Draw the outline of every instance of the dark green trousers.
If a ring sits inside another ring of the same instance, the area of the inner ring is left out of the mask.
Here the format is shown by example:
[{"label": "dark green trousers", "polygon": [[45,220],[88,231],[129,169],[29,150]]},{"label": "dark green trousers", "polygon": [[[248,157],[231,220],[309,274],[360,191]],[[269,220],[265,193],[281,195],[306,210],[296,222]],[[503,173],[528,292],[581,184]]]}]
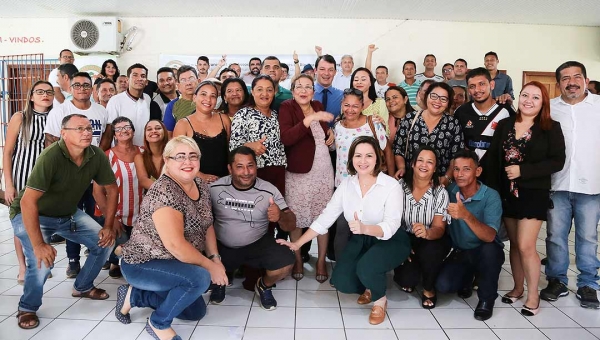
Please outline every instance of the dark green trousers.
[{"label": "dark green trousers", "polygon": [[410,240],[406,232],[402,230],[398,230],[393,237],[388,240],[383,241],[371,236],[359,235],[352,235],[340,258],[336,263],[332,275],[331,282],[339,292],[351,294],[353,293],[362,294],[366,289],[370,289],[372,294],[372,300],[375,301],[385,296],[387,283],[386,274],[404,262],[409,257],[411,246]]}]

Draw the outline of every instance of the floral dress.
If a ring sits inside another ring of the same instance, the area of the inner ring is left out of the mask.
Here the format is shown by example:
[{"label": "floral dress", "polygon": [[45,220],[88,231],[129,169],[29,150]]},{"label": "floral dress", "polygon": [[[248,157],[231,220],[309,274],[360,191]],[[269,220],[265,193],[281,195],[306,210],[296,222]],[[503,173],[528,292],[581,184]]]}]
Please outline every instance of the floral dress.
[{"label": "floral dress", "polygon": [[[531,129],[529,129],[525,132],[521,138],[517,139],[514,127],[508,134],[508,138],[503,142],[504,158],[504,165],[507,166],[514,165],[518,165],[522,163],[525,157],[525,150],[527,142],[531,139]],[[516,180],[509,180],[508,187],[508,191],[513,195],[518,198],[519,196],[519,191]]]}]

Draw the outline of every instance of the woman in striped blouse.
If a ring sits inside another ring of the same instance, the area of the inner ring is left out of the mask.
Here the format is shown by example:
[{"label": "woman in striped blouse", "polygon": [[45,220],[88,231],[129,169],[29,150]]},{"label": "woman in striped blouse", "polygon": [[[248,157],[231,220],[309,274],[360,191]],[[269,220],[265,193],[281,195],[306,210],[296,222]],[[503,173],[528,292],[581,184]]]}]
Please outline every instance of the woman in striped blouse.
[{"label": "woman in striped blouse", "polygon": [[398,283],[402,290],[409,293],[413,291],[415,286],[420,283],[422,278],[423,293],[421,297],[423,309],[433,309],[437,301],[434,285],[438,274],[441,269],[443,260],[450,250],[450,243],[445,236],[446,217],[449,198],[447,191],[439,182],[439,177],[437,176],[438,154],[432,147],[425,145],[417,150],[406,175],[400,182],[405,196],[402,209],[403,215],[401,228],[408,232],[411,240],[412,250],[410,257],[400,266],[395,269],[394,280]]},{"label": "woman in striped blouse", "polygon": [[[7,130],[3,156],[3,162],[6,204],[10,205],[25,185],[31,171],[38,157],[44,148],[44,130],[48,113],[52,108],[54,93],[53,87],[49,82],[41,80],[35,83],[29,91],[24,111],[15,113],[10,120]],[[20,241],[15,236],[14,241],[19,267],[19,272],[17,278],[19,285],[24,283],[26,267],[25,258]]]}]

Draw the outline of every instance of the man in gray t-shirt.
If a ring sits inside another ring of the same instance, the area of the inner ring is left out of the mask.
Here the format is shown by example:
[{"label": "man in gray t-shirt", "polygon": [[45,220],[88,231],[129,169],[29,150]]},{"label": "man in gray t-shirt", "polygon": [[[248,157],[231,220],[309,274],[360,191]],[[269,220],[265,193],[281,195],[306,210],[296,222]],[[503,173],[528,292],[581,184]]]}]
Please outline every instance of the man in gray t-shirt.
[{"label": "man in gray t-shirt", "polygon": [[[275,283],[289,275],[295,261],[294,253],[286,247],[276,243],[273,234],[268,231],[269,222],[277,222],[285,232],[295,229],[296,219],[279,191],[273,184],[257,178],[256,156],[253,150],[245,146],[242,146],[230,151],[228,168],[230,175],[213,182],[210,187],[214,221],[214,226],[219,254],[213,256],[220,256],[226,271],[230,273],[242,265],[265,270],[265,274],[257,281],[254,289],[259,296],[261,307],[267,310],[276,309],[277,303],[272,294],[271,289]],[[219,304],[225,299],[225,286],[214,286],[209,301],[214,304]]]}]

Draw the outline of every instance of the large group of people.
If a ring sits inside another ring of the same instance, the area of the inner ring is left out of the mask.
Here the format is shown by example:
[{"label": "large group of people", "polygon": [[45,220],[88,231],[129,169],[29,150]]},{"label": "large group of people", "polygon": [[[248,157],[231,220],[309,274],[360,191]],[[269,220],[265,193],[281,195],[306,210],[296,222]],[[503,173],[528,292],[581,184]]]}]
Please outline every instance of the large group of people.
[{"label": "large group of people", "polygon": [[[578,297],[583,308],[600,308],[596,293],[598,286],[597,227],[600,217],[600,158],[589,155],[588,148],[600,145],[600,101],[582,63],[567,61],[555,70],[561,96],[551,99],[545,86],[535,80],[524,85],[515,99],[511,78],[497,70],[498,55],[486,52],[482,66],[469,70],[465,59],[443,65],[443,76],[435,75],[436,57],[429,53],[423,60],[424,72],[417,74],[414,60],[403,63],[404,80],[397,85],[387,81],[387,66],[370,67],[375,46],[370,44],[366,65],[355,69],[352,56],[343,55],[339,71],[336,59],[318,47],[315,65],[301,71],[294,53],[296,76],[288,80],[289,67],[274,56],[250,59],[250,71],[242,75],[239,64],[226,65],[226,55],[211,71],[208,58],[200,56],[196,66],[158,69],[154,85],[144,64],[132,64],[123,76],[114,60],[107,60],[96,77],[77,70],[71,50],[60,51],[61,65],[45,80],[32,84],[24,110],[11,116],[4,152],[4,177],[19,266],[18,282],[25,286],[18,308],[18,327],[29,329],[37,327],[44,286],[57,256],[52,244],[67,239],[68,277],[75,279],[72,296],[100,300],[109,298],[107,291],[94,286],[94,279],[104,268],[112,278],[124,277],[127,283],[117,289],[115,316],[120,323],[130,324],[132,307],[154,308],[145,330],[156,339],[180,339],[172,327],[172,319],[200,320],[208,310],[201,295],[210,290],[210,305],[223,303],[227,288],[236,277],[245,276],[243,287],[256,293],[261,308],[274,311],[278,303],[271,288],[286,276],[302,280],[309,245],[317,237],[316,281],[330,284],[342,293],[357,294],[357,304],[373,304],[368,322],[375,325],[385,320],[389,272],[402,292],[419,292],[423,309],[435,309],[439,294],[454,293],[467,299],[477,285],[478,303],[473,316],[481,322],[492,317],[504,258],[504,229],[510,243],[509,257],[515,286],[500,301],[510,304],[524,298],[521,314],[532,317],[540,312],[540,299],[554,301],[567,294],[569,257],[568,236],[574,219]],[[538,292],[541,266],[535,244],[544,221],[547,225],[547,287]],[[80,266],[81,244],[90,252],[84,266]],[[337,262],[332,273],[327,272],[326,257]]]}]

